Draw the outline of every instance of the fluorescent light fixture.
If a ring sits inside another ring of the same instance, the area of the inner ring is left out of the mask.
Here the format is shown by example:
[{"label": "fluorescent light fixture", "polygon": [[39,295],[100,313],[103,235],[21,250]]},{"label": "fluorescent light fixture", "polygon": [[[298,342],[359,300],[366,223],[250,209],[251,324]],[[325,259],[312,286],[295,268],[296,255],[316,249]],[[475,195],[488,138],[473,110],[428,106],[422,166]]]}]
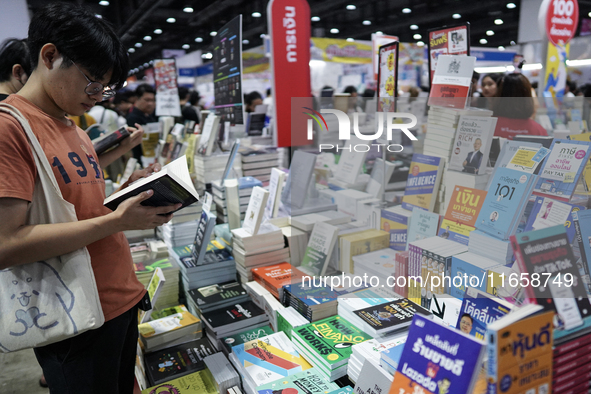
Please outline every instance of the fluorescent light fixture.
[{"label": "fluorescent light fixture", "polygon": [[371,25],[371,21],[369,20],[364,20],[362,23],[362,24],[368,26],[366,25]]},{"label": "fluorescent light fixture", "polygon": [[[534,63],[530,64],[524,64],[522,68],[522,70],[538,70],[543,68],[543,67],[541,63]],[[567,66],[569,61],[567,59]]]},{"label": "fluorescent light fixture", "polygon": [[515,71],[515,67],[511,65],[506,67],[507,71],[507,72],[512,73]]},{"label": "fluorescent light fixture", "polygon": [[313,16],[311,19],[311,21],[316,22],[320,21],[320,17],[316,16]]},{"label": "fluorescent light fixture", "polygon": [[485,43],[486,45],[488,41],[486,39],[482,38],[479,42],[484,45]]},{"label": "fluorescent light fixture", "polygon": [[348,10],[355,10],[356,8],[356,6],[354,5],[347,5],[346,8]]},{"label": "fluorescent light fixture", "polygon": [[404,8],[403,10],[402,8],[402,13],[407,14],[412,12],[413,11],[409,8]]},{"label": "fluorescent light fixture", "polygon": [[494,31],[490,30],[487,30],[486,33],[487,36],[493,36],[495,34]]},{"label": "fluorescent light fixture", "polygon": [[412,25],[410,25],[410,29],[413,30],[418,30],[419,28],[419,26],[414,24]]},{"label": "fluorescent light fixture", "polygon": [[183,44],[182,47],[184,49],[189,49],[190,47],[190,45],[188,44]]},{"label": "fluorescent light fixture", "polygon": [[163,31],[160,29],[155,29],[154,32],[156,34],[162,34]]},{"label": "fluorescent light fixture", "polygon": [[504,23],[502,19],[495,19],[494,21],[495,25],[502,25]]},{"label": "fluorescent light fixture", "polygon": [[126,82],[125,80],[122,87],[125,88],[126,87],[128,83],[126,79]]},{"label": "fluorescent light fixture", "polygon": [[205,53],[201,55],[202,58],[207,59],[212,59],[213,57],[212,53],[208,53],[210,52],[206,53]]},{"label": "fluorescent light fixture", "polygon": [[130,53],[134,53],[135,52],[135,48],[129,48],[128,51]]},{"label": "fluorescent light fixture", "polygon": [[263,32],[261,35],[260,33],[260,38],[263,38],[264,40],[265,35]]},{"label": "fluorescent light fixture", "polygon": [[203,38],[201,37],[196,37],[195,40],[195,42],[199,42],[197,43],[203,42]]},{"label": "fluorescent light fixture", "polygon": [[217,32],[216,31],[212,31],[211,33],[210,31],[210,36],[216,36],[217,34]]},{"label": "fluorescent light fixture", "polygon": [[104,6],[108,6],[110,4],[109,1],[103,0],[101,1],[99,1],[99,5]]},{"label": "fluorescent light fixture", "polygon": [[142,65],[146,68],[150,66],[149,65],[147,62]]},{"label": "fluorescent light fixture", "polygon": [[591,59],[581,59],[577,60],[566,60],[566,62],[567,66],[572,67],[586,66],[591,65]]},{"label": "fluorescent light fixture", "polygon": [[338,34],[339,33],[339,29],[335,28],[331,28],[333,29],[330,29],[330,33],[334,34]]},{"label": "fluorescent light fixture", "polygon": [[422,38],[421,34],[414,34],[413,37],[414,39],[418,39],[417,40]]},{"label": "fluorescent light fixture", "polygon": [[355,40],[352,38],[347,38],[346,41],[350,42],[354,42]]},{"label": "fluorescent light fixture", "polygon": [[191,7],[186,7],[182,10],[187,13],[191,13],[195,10]]},{"label": "fluorescent light fixture", "polygon": [[258,18],[262,16],[263,15],[259,12],[254,12],[250,15],[252,15],[252,17]]},{"label": "fluorescent light fixture", "polygon": [[151,41],[152,39],[152,37],[150,36],[144,36],[143,40],[147,41]]},{"label": "fluorescent light fixture", "polygon": [[509,3],[505,6],[509,9],[513,9],[516,8],[516,4],[514,3]]},{"label": "fluorescent light fixture", "polygon": [[310,60],[309,62],[309,66],[312,67],[321,67],[325,66],[325,62],[320,60]]},{"label": "fluorescent light fixture", "polygon": [[384,33],[381,31],[377,31],[375,34],[378,36],[382,36]]},{"label": "fluorescent light fixture", "polygon": [[425,43],[421,41],[419,41],[416,43],[418,46],[422,46],[421,47],[425,45]]},{"label": "fluorescent light fixture", "polygon": [[101,19],[102,19],[102,15],[100,14],[95,14],[95,17]]},{"label": "fluorescent light fixture", "polygon": [[143,44],[139,42],[135,44],[136,49],[137,48],[141,48],[143,45]]},{"label": "fluorescent light fixture", "polygon": [[511,41],[510,44],[511,45],[513,46],[517,44],[516,43],[515,41]]},{"label": "fluorescent light fixture", "polygon": [[171,17],[172,18],[168,18],[166,21],[166,22],[171,23],[175,23],[176,21],[176,19]]},{"label": "fluorescent light fixture", "polygon": [[455,19],[459,19],[461,18],[461,14],[456,13],[452,15],[452,18]]},{"label": "fluorescent light fixture", "polygon": [[475,67],[474,70],[475,71],[479,73],[503,73],[507,71],[507,68],[504,66],[493,66],[491,67]]}]

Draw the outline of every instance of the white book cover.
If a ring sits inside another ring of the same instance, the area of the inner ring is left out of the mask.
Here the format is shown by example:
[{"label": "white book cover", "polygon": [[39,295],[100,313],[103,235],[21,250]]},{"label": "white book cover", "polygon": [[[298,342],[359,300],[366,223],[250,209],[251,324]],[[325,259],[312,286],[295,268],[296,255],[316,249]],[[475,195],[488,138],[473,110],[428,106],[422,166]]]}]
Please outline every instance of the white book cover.
[{"label": "white book cover", "polygon": [[286,205],[297,208],[302,208],[305,204],[309,188],[312,181],[314,169],[316,161],[316,155],[298,150],[294,153],[290,167],[289,175],[286,186],[283,191],[281,201]]},{"label": "white book cover", "polygon": [[368,393],[373,394],[386,393],[388,392],[393,380],[393,376],[379,365],[379,363],[371,360],[366,360],[363,364],[359,377],[354,389],[354,393]]},{"label": "white book cover", "polygon": [[240,227],[241,223],[241,212],[240,205],[239,188],[239,184],[237,179],[225,179],[224,184],[226,197],[228,221],[230,230],[236,229]]},{"label": "white book cover", "polygon": [[217,130],[219,127],[220,117],[212,113],[211,112],[206,119],[203,126],[200,140],[197,148],[197,152],[202,155],[208,156],[212,154],[214,144],[217,134]]},{"label": "white book cover", "polygon": [[265,207],[264,217],[267,219],[275,218],[277,215],[280,203],[281,195],[286,174],[286,173],[274,167],[271,171],[271,175],[269,183],[269,197],[267,203]]},{"label": "white book cover", "polygon": [[151,306],[150,310],[144,311],[140,311],[140,318],[138,324],[149,322],[151,319],[151,313],[161,291],[164,285],[166,280],[163,273],[162,269],[158,266],[155,270],[149,283],[147,289],[148,294],[150,298]]},{"label": "white book cover", "polygon": [[471,56],[439,55],[429,97],[428,105],[457,108],[463,110],[466,106],[467,100],[476,58],[477,57]]},{"label": "white book cover", "polygon": [[486,168],[497,121],[497,118],[476,116],[461,116],[456,133],[449,165],[449,169],[474,174],[483,174]]},{"label": "white book cover", "polygon": [[342,151],[335,175],[336,179],[349,184],[355,184],[358,176],[360,173],[368,152],[358,152],[353,149],[354,146],[363,143],[358,137],[351,136],[351,139],[346,144]]},{"label": "white book cover", "polygon": [[301,266],[297,268],[311,275],[324,275],[326,271],[332,253],[335,245],[338,234],[338,228],[324,222],[320,222],[315,225],[309,240]]},{"label": "white book cover", "polygon": [[381,158],[377,158],[371,173],[371,177],[365,189],[365,192],[377,198],[380,198],[384,191],[384,185],[387,185],[395,169],[395,164],[390,162],[386,162],[386,171],[384,176],[384,162]]},{"label": "white book cover", "polygon": [[253,188],[253,190],[249,204],[245,215],[244,222],[242,226],[246,231],[253,235],[257,234],[261,223],[264,212],[264,208],[267,202],[269,196],[269,192],[258,186]]}]

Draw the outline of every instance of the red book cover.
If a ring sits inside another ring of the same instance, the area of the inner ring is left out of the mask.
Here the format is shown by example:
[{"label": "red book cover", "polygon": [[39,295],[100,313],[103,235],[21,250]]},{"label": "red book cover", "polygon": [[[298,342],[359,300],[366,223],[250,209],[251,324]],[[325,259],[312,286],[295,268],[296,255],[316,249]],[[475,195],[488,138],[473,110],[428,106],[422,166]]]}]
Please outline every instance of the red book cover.
[{"label": "red book cover", "polygon": [[553,367],[553,375],[559,375],[580,367],[590,362],[591,362],[591,353],[588,353],[574,360],[563,365],[557,367],[555,364]]},{"label": "red book cover", "polygon": [[554,356],[554,368],[561,366],[568,363],[573,360],[575,360],[584,355],[591,353],[591,343],[586,345],[578,348],[577,349],[559,356]]},{"label": "red book cover", "polygon": [[589,380],[571,389],[570,390],[557,392],[558,391],[553,391],[553,394],[580,394],[587,393],[590,385],[590,384]]},{"label": "red book cover", "polygon": [[304,274],[296,268],[293,268],[288,262],[282,262],[282,263],[271,265],[264,267],[252,268],[253,278],[258,278],[263,282],[263,286],[268,286],[277,290],[287,284],[299,283]]},{"label": "red book cover", "polygon": [[581,375],[578,377],[560,385],[553,385],[553,393],[558,394],[570,389],[574,388],[582,383],[589,381],[591,378],[591,372],[588,372],[588,373]]},{"label": "red book cover", "polygon": [[569,372],[559,376],[553,376],[553,386],[566,383],[567,382],[591,371],[591,364],[586,364],[581,367]]},{"label": "red book cover", "polygon": [[554,350],[555,357],[564,354],[573,350],[578,349],[582,346],[591,343],[591,333],[586,335],[585,335],[557,346]]}]

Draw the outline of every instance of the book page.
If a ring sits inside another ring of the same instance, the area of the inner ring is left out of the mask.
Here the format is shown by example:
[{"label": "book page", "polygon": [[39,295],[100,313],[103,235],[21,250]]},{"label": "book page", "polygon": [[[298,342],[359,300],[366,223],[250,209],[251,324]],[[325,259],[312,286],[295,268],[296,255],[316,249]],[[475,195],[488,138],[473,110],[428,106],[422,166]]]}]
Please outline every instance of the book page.
[{"label": "book page", "polygon": [[185,188],[197,197],[199,197],[195,189],[188,169],[186,156],[182,156],[163,167],[162,171],[166,170],[167,174],[174,174],[176,181],[181,180]]}]

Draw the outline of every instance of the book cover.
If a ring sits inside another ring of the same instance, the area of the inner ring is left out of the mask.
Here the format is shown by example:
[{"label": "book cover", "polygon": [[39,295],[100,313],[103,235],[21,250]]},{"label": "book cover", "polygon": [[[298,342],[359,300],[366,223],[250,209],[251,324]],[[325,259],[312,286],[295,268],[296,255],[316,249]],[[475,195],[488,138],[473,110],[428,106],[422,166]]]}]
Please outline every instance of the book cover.
[{"label": "book cover", "polygon": [[145,358],[146,372],[151,385],[161,384],[172,379],[186,375],[190,373],[202,370],[206,367],[203,359],[208,356],[217,352],[207,338],[203,338],[198,340],[192,341],[162,350],[146,354]]},{"label": "book cover", "polygon": [[224,302],[224,303],[236,298],[242,298],[247,295],[246,291],[240,283],[234,281],[221,284],[216,284],[195,289],[188,290],[188,292],[197,307],[207,309],[209,306]]},{"label": "book cover", "polygon": [[274,333],[274,332],[268,324],[264,326],[251,329],[232,335],[223,338],[222,342],[227,348],[229,351],[234,346],[248,342],[265,337]]},{"label": "book cover", "polygon": [[519,171],[506,168],[498,168],[493,175],[493,179],[477,219],[476,228],[500,239],[508,239],[509,236],[514,233],[522,213],[533,186],[533,178],[535,175]]},{"label": "book cover", "polygon": [[297,351],[285,333],[279,332],[241,344],[232,347],[232,352],[238,361],[242,371],[245,374],[258,386],[313,368]]},{"label": "book cover", "polygon": [[[583,183],[585,190],[587,194],[591,194],[591,160],[588,161],[584,168],[583,175]],[[569,140],[584,141],[588,142],[591,141],[591,133],[582,133],[580,134],[568,135]]]},{"label": "book cover", "polygon": [[252,270],[253,276],[267,283],[272,287],[276,289],[280,289],[287,284],[298,283],[301,279],[303,273],[286,262],[282,262],[282,263],[271,265],[264,267],[253,268]]},{"label": "book cover", "polygon": [[150,338],[164,334],[192,325],[199,325],[200,321],[201,320],[187,311],[183,311],[183,312],[171,315],[163,318],[140,324],[138,326],[140,336],[144,338]]},{"label": "book cover", "polygon": [[338,228],[324,222],[320,222],[315,224],[308,243],[300,268],[304,272],[316,276],[325,274],[327,267],[335,245],[338,234]]},{"label": "book cover", "polygon": [[320,358],[324,363],[335,367],[341,365],[347,361],[352,353],[351,348],[354,344],[363,342],[372,338],[372,337],[344,319],[337,315],[312,323],[294,329],[292,336],[296,338],[310,350],[314,356]]},{"label": "book cover", "polygon": [[353,313],[361,319],[378,333],[391,331],[408,326],[412,320],[415,314],[421,314],[425,316],[431,316],[430,312],[411,301],[405,298],[353,311]]},{"label": "book cover", "polygon": [[442,167],[442,158],[418,154],[414,154],[412,160],[402,202],[403,209],[411,210],[415,207],[432,212],[435,205],[437,193],[438,193]]},{"label": "book cover", "polygon": [[298,208],[302,208],[306,200],[310,183],[314,181],[312,180],[316,159],[316,155],[298,150],[293,155],[286,184],[282,194],[281,201],[288,206]]},{"label": "book cover", "polygon": [[464,172],[471,174],[484,174],[486,168],[496,124],[497,118],[492,117],[472,116],[460,116],[453,145],[453,150],[451,155],[448,169]]},{"label": "book cover", "polygon": [[472,75],[474,68],[476,57],[470,56],[439,55],[437,59],[437,64],[433,78],[429,96],[428,105],[435,106],[449,107],[459,109],[463,109],[466,107]]},{"label": "book cover", "polygon": [[219,130],[220,120],[220,116],[215,115],[214,113],[210,113],[206,119],[201,130],[201,137],[198,145],[196,150],[198,154],[205,156],[210,156],[213,151],[213,148],[215,144]]},{"label": "book cover", "polygon": [[409,394],[414,393],[437,394],[441,393],[466,394],[471,393],[481,367],[482,359],[484,355],[484,343],[472,337],[466,335],[453,328],[445,327],[438,324],[419,315],[415,315],[410,328],[408,337],[403,349],[393,383],[390,389],[389,394]]},{"label": "book cover", "polygon": [[457,321],[456,328],[468,335],[471,335],[481,340],[485,340],[486,330],[487,326],[491,323],[506,315],[512,310],[508,303],[500,302],[501,300],[471,288],[467,288],[461,305],[460,314]]},{"label": "book cover", "polygon": [[515,254],[517,263],[522,273],[528,273],[530,281],[524,287],[529,301],[542,305],[545,309],[556,311],[558,316],[557,326],[563,326],[567,330],[581,325],[585,317],[591,315],[591,306],[585,290],[585,286],[577,267],[576,262],[563,225],[522,233],[511,237],[511,245]]},{"label": "book cover", "polygon": [[572,243],[575,236],[575,226],[572,224],[574,219],[572,213],[573,211],[577,212],[585,209],[584,207],[566,202],[560,202],[552,198],[537,196],[524,229],[524,232],[536,230],[562,224],[566,229],[569,242]]},{"label": "book cover", "polygon": [[271,177],[269,183],[269,195],[266,206],[265,205],[264,217],[268,219],[276,217],[279,209],[281,195],[286,174],[285,172],[280,170],[276,168],[272,168],[271,173]]},{"label": "book cover", "polygon": [[159,394],[164,393],[187,394],[218,394],[219,392],[216,386],[215,380],[208,368],[203,370],[186,375],[146,389],[141,392],[143,394]]},{"label": "book cover", "polygon": [[380,210],[380,229],[389,234],[389,245],[392,249],[401,251],[405,250],[408,238],[407,238],[409,217],[401,214],[399,212],[395,212],[393,208]]},{"label": "book cover", "polygon": [[196,265],[203,265],[205,256],[207,249],[207,245],[209,244],[214,228],[216,224],[216,220],[214,216],[210,214],[207,210],[203,210],[201,214],[200,220],[199,220],[192,251],[192,256]]},{"label": "book cover", "polygon": [[587,141],[564,140],[554,139],[550,148],[550,152],[540,172],[540,176],[534,189],[534,194],[552,197],[560,201],[570,201],[573,194],[591,153],[590,147],[591,143]]},{"label": "book cover", "polygon": [[[591,211],[583,210],[585,211],[573,211],[572,213],[573,221],[573,226],[575,229],[575,241],[578,246],[581,259],[576,263],[581,265],[583,269],[578,271],[582,271],[582,277],[583,281],[588,291],[591,290],[591,279],[590,275],[591,271]],[[569,231],[567,228],[567,235]]]},{"label": "book cover", "polygon": [[550,151],[544,147],[536,148],[538,147],[530,147],[520,146],[506,165],[505,167],[531,173],[535,173],[539,165]]},{"label": "book cover", "polygon": [[269,194],[270,193],[259,186],[253,188],[253,189],[243,223],[242,227],[248,232],[253,235],[257,235],[260,226]]},{"label": "book cover", "polygon": [[203,319],[207,321],[213,329],[220,327],[239,321],[247,320],[247,319],[259,316],[264,315],[264,311],[251,301],[246,301],[244,302],[238,303],[229,307],[219,309],[208,312],[202,314]]},{"label": "book cover", "polygon": [[158,297],[164,285],[166,280],[163,273],[162,269],[158,266],[154,271],[154,272],[150,281],[147,287],[147,291],[150,299],[151,307],[150,309],[146,311],[140,310],[140,316],[138,324],[144,323],[150,320],[153,306],[156,304]]},{"label": "book cover", "polygon": [[116,146],[123,140],[131,135],[126,127],[122,127],[117,130],[102,137],[100,137],[92,141],[97,157],[111,148]]},{"label": "book cover", "polygon": [[417,208],[418,209],[413,209],[412,215],[410,219],[410,223],[408,227],[407,236],[407,247],[404,249],[408,250],[408,243],[414,241],[436,236],[439,225],[440,215],[435,213],[427,212]]},{"label": "book cover", "polygon": [[326,394],[338,389],[340,389],[336,383],[328,382],[322,373],[320,373],[315,367],[278,380],[258,387],[257,388],[257,394],[276,394],[280,393],[299,394]]},{"label": "book cover", "polygon": [[438,236],[444,238],[467,245],[468,245],[470,232],[474,230],[476,225],[477,219],[484,202],[487,195],[487,191],[460,186],[455,186],[449,201],[445,215],[442,221]]}]

